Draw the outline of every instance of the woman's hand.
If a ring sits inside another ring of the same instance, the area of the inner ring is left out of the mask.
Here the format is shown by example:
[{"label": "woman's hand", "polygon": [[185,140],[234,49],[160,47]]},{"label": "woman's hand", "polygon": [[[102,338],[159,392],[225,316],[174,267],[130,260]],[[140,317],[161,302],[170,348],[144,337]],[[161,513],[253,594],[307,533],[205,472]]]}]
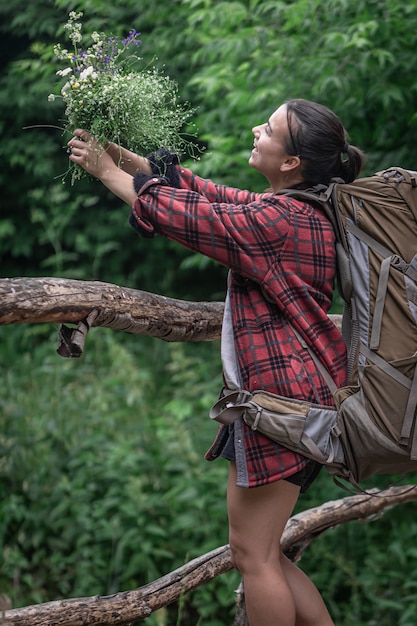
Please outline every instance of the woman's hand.
[{"label": "woman's hand", "polygon": [[98,142],[94,139],[88,131],[81,129],[74,130],[74,136],[67,144],[71,151],[69,158],[72,162],[79,165],[87,172],[98,179],[115,195],[131,206],[137,197],[134,189],[132,174],[121,169],[115,162],[110,153]]},{"label": "woman's hand", "polygon": [[117,166],[111,157],[106,151],[104,147],[95,140],[86,130],[80,129],[74,130],[74,136],[67,144],[71,151],[69,158],[72,162],[80,166],[87,172],[98,179],[103,180],[109,172]]}]

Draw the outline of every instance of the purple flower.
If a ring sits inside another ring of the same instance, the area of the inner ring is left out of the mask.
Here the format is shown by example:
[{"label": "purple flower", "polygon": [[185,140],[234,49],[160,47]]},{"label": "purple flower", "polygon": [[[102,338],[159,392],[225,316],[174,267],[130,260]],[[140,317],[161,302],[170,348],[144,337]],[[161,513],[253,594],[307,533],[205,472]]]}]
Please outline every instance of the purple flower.
[{"label": "purple flower", "polygon": [[127,46],[132,43],[137,46],[143,42],[137,38],[141,35],[134,29],[132,29],[129,33],[129,35],[124,39],[122,41],[123,46]]}]

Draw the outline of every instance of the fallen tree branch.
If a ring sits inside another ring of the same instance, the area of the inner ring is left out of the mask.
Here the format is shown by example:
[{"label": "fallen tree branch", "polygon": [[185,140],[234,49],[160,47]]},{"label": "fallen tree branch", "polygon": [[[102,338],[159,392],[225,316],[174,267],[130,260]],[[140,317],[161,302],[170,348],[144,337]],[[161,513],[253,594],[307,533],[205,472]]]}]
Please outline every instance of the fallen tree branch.
[{"label": "fallen tree branch", "polygon": [[[129,333],[156,337],[168,341],[192,342],[216,340],[220,338],[224,305],[220,302],[193,302],[185,301],[96,281],[84,281],[48,277],[44,278],[12,278],[0,279],[0,325],[27,323],[35,324],[44,323],[79,324],[76,329],[63,328],[60,337],[59,353],[65,356],[81,356],[85,339],[90,327],[102,326]],[[335,323],[340,326],[341,316],[330,316]]]},{"label": "fallen tree branch", "polygon": [[129,333],[153,336],[168,341],[211,341],[220,337],[223,311],[223,304],[216,302],[189,302],[97,281],[84,281],[48,277],[44,278],[12,278],[0,279],[0,325],[6,325],[24,323],[80,323],[93,313],[94,320],[91,325],[107,327]]},{"label": "fallen tree branch", "polygon": [[[157,610],[177,600],[183,594],[232,569],[229,547],[223,546],[191,561],[187,564],[151,583],[135,590],[117,593],[109,596],[99,596],[61,600],[0,612],[0,625],[5,626],[103,626],[124,625],[144,619]],[[354,520],[366,520],[400,504],[417,500],[417,486],[408,485],[392,487],[384,491],[374,490],[370,493],[360,494],[329,502],[294,516],[288,522],[282,538],[282,546],[287,555],[294,560],[298,560],[304,549],[319,535],[327,529]],[[241,598],[237,619],[234,624],[244,624],[244,605]]]}]

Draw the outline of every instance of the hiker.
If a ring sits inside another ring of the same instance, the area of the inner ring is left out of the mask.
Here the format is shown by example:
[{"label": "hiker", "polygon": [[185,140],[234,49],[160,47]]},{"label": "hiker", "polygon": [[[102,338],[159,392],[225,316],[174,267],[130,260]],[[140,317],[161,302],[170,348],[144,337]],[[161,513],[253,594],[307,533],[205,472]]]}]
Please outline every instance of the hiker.
[{"label": "hiker", "polygon": [[[271,188],[261,194],[239,190],[203,179],[178,163],[177,158],[164,149],[145,157],[137,155],[113,143],[101,148],[85,129],[77,129],[69,142],[70,160],[97,178],[112,192],[132,207],[129,222],[144,238],[160,234],[194,251],[208,256],[229,268],[221,347],[225,393],[232,389],[261,390],[287,397],[332,406],[333,396],[307,348],[313,349],[338,387],[343,385],[346,377],[346,349],[340,333],[329,319],[336,268],[334,230],[320,206],[280,194],[280,190],[291,188],[301,189],[339,177],[350,183],[358,176],[365,160],[361,150],[347,143],[347,133],[338,117],[324,106],[303,99],[292,99],[279,106],[265,122],[253,128],[254,143],[248,164],[264,175]],[[249,626],[332,626],[333,622],[318,591],[306,575],[284,556],[280,548],[280,538],[300,493],[305,492],[319,473],[320,465],[282,446],[248,427],[241,417],[231,425],[221,425],[214,442],[206,455],[207,460],[224,457],[230,464],[227,494],[230,548],[234,565],[242,575]]]}]

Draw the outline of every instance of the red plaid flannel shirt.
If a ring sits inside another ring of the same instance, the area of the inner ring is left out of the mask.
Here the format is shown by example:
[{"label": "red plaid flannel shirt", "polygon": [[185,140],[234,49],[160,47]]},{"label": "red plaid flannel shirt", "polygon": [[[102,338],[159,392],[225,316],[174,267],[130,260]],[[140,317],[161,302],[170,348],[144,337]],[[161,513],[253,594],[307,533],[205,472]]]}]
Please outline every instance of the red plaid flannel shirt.
[{"label": "red plaid flannel shirt", "polygon": [[[131,212],[141,230],[158,233],[191,249],[214,259],[231,270],[230,294],[237,359],[244,388],[250,391],[262,389],[285,396],[330,405],[334,404],[332,395],[307,350],[301,346],[294,332],[294,327],[323,363],[338,386],[344,385],[346,373],[346,349],[340,333],[326,315],[332,303],[335,263],[334,232],[329,221],[321,210],[297,199],[270,193],[259,194],[219,185],[194,175],[190,170],[176,166],[180,177],[180,188],[171,187],[163,177],[151,177],[142,184]],[[243,424],[245,448],[253,468],[248,484],[252,486],[287,476],[306,465],[305,458],[280,447],[283,457],[274,465],[272,458],[277,453],[276,445],[258,433],[254,433]],[[215,446],[208,454],[209,459],[216,457]],[[272,459],[268,468],[268,454]]]}]

